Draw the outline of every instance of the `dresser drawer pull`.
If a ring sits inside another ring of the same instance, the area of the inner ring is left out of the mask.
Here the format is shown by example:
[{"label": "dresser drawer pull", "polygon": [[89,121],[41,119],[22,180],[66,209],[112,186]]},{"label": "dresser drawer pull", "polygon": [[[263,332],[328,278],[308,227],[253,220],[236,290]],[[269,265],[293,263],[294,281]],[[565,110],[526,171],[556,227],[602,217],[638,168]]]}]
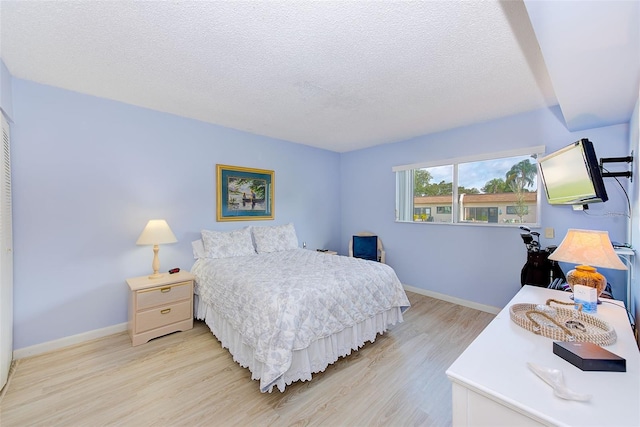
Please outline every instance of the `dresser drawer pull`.
[{"label": "dresser drawer pull", "polygon": [[163,287],[165,288],[161,288],[160,290],[162,293],[166,293],[171,291],[171,287]]},{"label": "dresser drawer pull", "polygon": [[167,314],[171,312],[171,308],[169,308],[161,310],[161,314]]}]

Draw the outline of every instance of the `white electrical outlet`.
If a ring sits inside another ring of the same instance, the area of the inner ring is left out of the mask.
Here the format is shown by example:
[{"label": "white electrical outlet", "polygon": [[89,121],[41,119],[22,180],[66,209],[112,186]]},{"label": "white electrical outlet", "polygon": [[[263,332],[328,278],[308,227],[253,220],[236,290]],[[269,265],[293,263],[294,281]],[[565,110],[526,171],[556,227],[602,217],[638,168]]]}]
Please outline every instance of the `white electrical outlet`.
[{"label": "white electrical outlet", "polygon": [[545,228],[545,232],[544,234],[545,238],[552,239],[553,239],[555,235],[554,230],[554,228],[548,227],[549,228]]}]

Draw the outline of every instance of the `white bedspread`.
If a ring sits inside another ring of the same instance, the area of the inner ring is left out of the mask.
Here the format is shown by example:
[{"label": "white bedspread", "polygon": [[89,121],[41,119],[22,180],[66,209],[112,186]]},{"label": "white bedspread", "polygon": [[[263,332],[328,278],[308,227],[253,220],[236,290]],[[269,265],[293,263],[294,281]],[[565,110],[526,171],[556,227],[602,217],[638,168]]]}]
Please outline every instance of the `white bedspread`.
[{"label": "white bedspread", "polygon": [[394,307],[408,308],[410,304],[400,282],[392,268],[384,264],[353,258],[331,255],[304,249],[295,249],[287,251],[240,257],[217,259],[200,259],[193,265],[192,272],[197,277],[195,291],[199,297],[227,320],[242,336],[244,342],[254,348],[256,358],[266,366],[259,381],[262,392],[270,390],[275,382],[286,372],[291,363],[292,351],[307,348],[312,341],[328,336]]}]

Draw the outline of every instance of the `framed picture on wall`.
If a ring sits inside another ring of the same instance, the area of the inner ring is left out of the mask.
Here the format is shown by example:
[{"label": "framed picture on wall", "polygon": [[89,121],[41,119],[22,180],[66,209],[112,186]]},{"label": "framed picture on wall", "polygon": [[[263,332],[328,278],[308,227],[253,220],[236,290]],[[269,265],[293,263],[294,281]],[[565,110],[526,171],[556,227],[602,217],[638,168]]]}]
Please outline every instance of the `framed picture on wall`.
[{"label": "framed picture on wall", "polygon": [[274,172],[275,171],[217,164],[216,168],[217,184],[217,221],[262,220],[274,220]]}]

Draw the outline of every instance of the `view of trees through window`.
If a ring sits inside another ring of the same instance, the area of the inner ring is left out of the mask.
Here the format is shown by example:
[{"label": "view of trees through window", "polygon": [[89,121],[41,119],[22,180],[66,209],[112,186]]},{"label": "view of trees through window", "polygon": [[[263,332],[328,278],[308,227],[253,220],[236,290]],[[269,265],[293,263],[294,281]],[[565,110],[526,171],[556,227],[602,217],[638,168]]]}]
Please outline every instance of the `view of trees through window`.
[{"label": "view of trees through window", "polygon": [[[405,203],[397,203],[399,221],[512,224],[537,223],[537,205],[538,171],[536,159],[538,152],[525,155],[466,162],[396,171],[398,179],[412,185],[398,186],[398,191],[412,191],[411,197],[398,195],[397,200]],[[412,206],[413,218],[403,212],[410,202]]]}]

